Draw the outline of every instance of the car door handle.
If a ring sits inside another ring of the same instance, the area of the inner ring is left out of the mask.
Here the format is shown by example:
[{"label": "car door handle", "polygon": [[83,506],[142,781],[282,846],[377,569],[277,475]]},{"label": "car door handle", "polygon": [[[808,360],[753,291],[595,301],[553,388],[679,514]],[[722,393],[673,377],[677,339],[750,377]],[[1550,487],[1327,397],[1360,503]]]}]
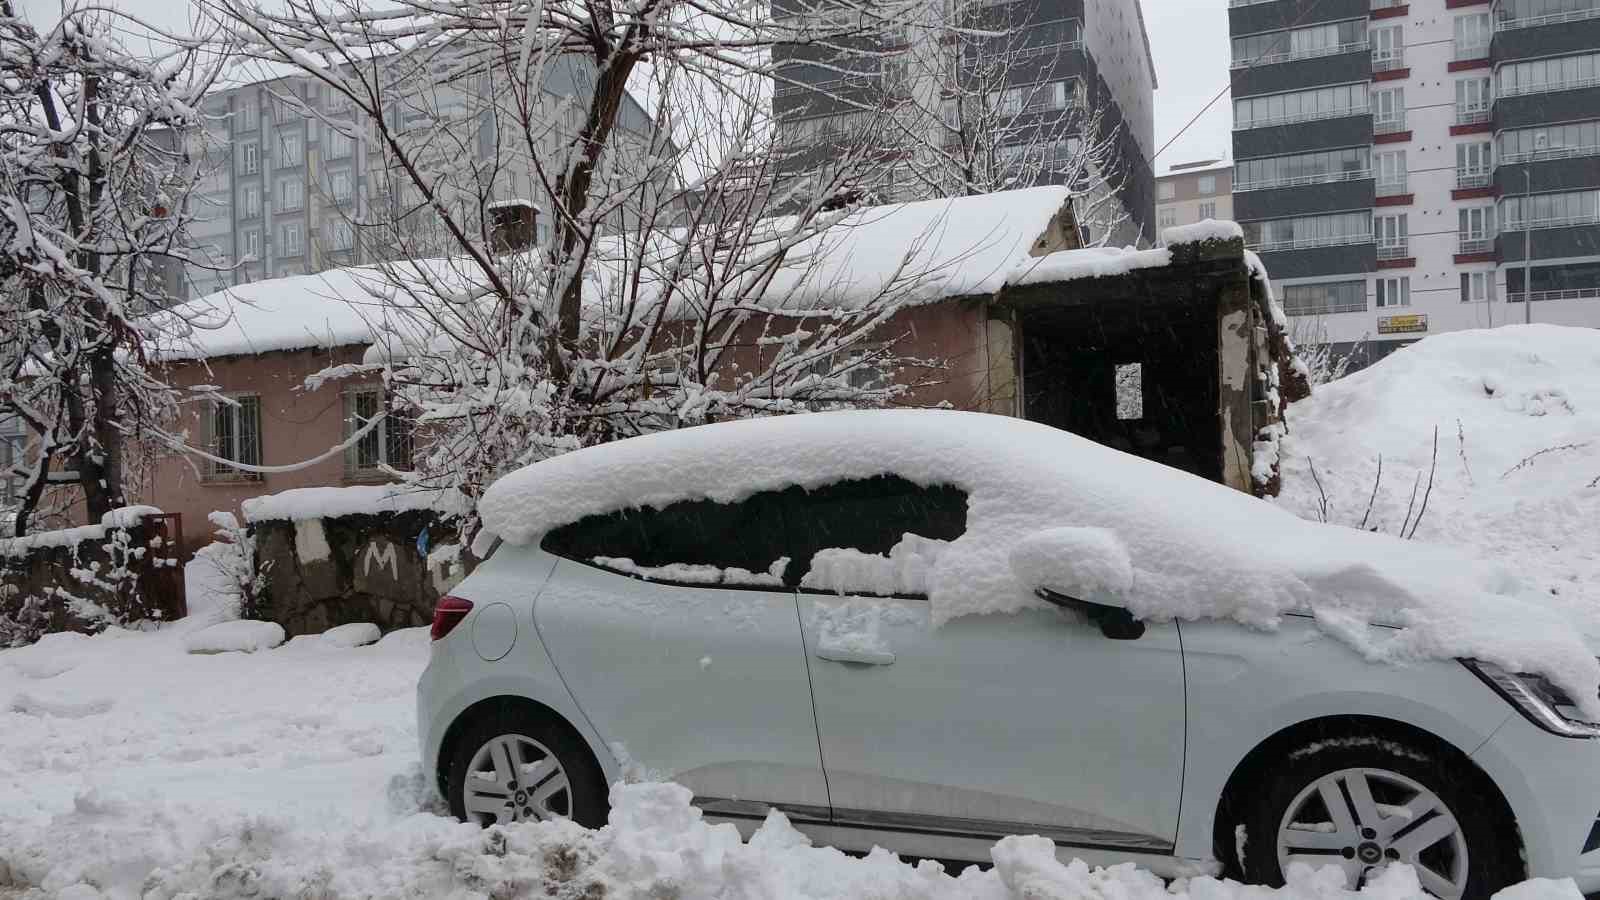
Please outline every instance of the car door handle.
[{"label": "car door handle", "polygon": [[839,647],[824,647],[817,647],[815,655],[822,659],[839,662],[869,665],[889,665],[895,663],[896,657],[894,653],[886,650],[863,649]]}]

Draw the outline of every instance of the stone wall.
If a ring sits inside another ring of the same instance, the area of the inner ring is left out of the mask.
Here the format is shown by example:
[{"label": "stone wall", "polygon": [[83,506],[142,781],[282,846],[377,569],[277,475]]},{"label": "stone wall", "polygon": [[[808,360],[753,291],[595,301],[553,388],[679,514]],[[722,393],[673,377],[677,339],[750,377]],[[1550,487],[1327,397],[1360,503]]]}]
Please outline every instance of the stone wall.
[{"label": "stone wall", "polygon": [[[477,561],[462,544],[454,521],[428,509],[295,520],[279,519],[252,522],[257,568],[265,573],[266,587],[261,600],[264,617],[283,626],[289,635],[317,633],[334,626],[356,622],[375,622],[383,631],[430,624],[436,602],[476,566]],[[419,535],[425,533],[428,554],[421,553]]]},{"label": "stone wall", "polygon": [[0,648],[30,643],[44,634],[63,631],[97,632],[111,625],[129,625],[146,621],[172,621],[185,615],[181,573],[176,556],[177,549],[164,538],[160,527],[144,521],[143,514],[160,512],[146,507],[114,511],[100,524],[0,540]]}]

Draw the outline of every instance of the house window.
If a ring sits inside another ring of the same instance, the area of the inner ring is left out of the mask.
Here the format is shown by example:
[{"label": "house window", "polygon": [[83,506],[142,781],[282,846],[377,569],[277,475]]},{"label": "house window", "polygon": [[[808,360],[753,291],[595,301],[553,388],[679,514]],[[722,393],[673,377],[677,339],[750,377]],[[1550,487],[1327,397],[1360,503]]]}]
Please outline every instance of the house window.
[{"label": "house window", "polygon": [[[257,466],[261,465],[261,432],[260,397],[255,395],[236,395],[211,402],[204,412],[205,439],[208,452],[214,456],[242,465]],[[225,462],[207,460],[205,472],[207,476],[219,479],[259,479],[259,474],[247,472]]]},{"label": "house window", "polygon": [[279,164],[280,167],[297,167],[303,164],[304,158],[304,151],[303,138],[297,134],[280,135],[280,143],[282,154]]},{"label": "house window", "polygon": [[[345,451],[346,478],[387,477],[386,469],[410,470],[412,463],[413,423],[411,419],[391,409],[386,417]],[[385,409],[385,395],[380,388],[350,390],[344,394],[345,430],[347,440]]]},{"label": "house window", "polygon": [[1473,302],[1480,302],[1492,300],[1494,293],[1494,272],[1465,273],[1460,273],[1460,298],[1462,303]]},{"label": "house window", "polygon": [[1170,200],[1175,198],[1175,184],[1172,182],[1160,182],[1158,185],[1158,199],[1163,200]]},{"label": "house window", "polygon": [[1199,204],[1199,218],[1202,220],[1215,218],[1216,214],[1216,206],[1215,202],[1204,202]]},{"label": "house window", "polygon": [[258,144],[252,142],[240,144],[240,165],[242,174],[257,174],[260,169],[260,154]]},{"label": "house window", "polygon": [[1205,195],[1216,194],[1216,177],[1212,175],[1201,176],[1198,180],[1198,193]]},{"label": "house window", "polygon": [[244,186],[242,196],[243,216],[248,218],[257,217],[261,212],[261,198],[259,185],[252,184]]},{"label": "house window", "polygon": [[286,223],[280,227],[279,235],[280,239],[280,254],[286,256],[297,256],[303,253],[303,229],[299,223]]},{"label": "house window", "polygon": [[277,186],[277,211],[295,211],[304,207],[304,184],[299,178],[286,178],[278,181]]},{"label": "house window", "polygon": [[1377,308],[1400,307],[1410,307],[1409,284],[1409,276],[1403,277],[1378,279],[1376,285],[1376,300],[1375,304]]}]

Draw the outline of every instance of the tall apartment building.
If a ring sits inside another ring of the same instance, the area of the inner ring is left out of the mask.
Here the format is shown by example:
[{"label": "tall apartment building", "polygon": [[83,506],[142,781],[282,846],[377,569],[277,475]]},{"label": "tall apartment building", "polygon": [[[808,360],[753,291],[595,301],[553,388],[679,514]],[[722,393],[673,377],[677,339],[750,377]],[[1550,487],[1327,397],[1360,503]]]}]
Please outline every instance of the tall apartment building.
[{"label": "tall apartment building", "polygon": [[[992,189],[1067,183],[1082,144],[1081,124],[1097,117],[1101,134],[1114,134],[1117,146],[1107,171],[1090,171],[1085,192],[1100,198],[1114,193],[1119,215],[1106,218],[1105,229],[1116,243],[1151,243],[1155,240],[1153,91],[1157,83],[1139,0],[929,0],[923,18],[858,42],[860,54],[808,46],[778,46],[773,53],[781,74],[772,99],[779,146],[789,157],[785,174],[812,172],[831,163],[834,149],[890,116],[898,120],[901,148],[889,152],[871,187],[885,200],[902,201],[970,192],[971,188],[906,177],[906,158],[941,154],[965,138],[956,133],[976,120],[968,111],[975,105],[997,114],[982,121],[984,152],[996,170]],[[779,19],[818,15],[814,4],[780,0],[773,8]]]},{"label": "tall apartment building", "polygon": [[[190,265],[177,296],[185,300],[243,282],[307,273],[393,256],[392,231],[380,230],[367,239],[358,223],[368,218],[387,220],[399,210],[423,206],[402,179],[387,179],[384,149],[372,139],[372,125],[346,99],[307,77],[284,77],[235,86],[209,94],[204,103],[205,128],[187,136],[189,152],[201,160],[202,177],[195,191],[189,240],[197,264]],[[404,135],[442,126],[455,132],[444,153],[465,152],[480,162],[503,150],[495,139],[496,117],[488,98],[495,87],[492,73],[473,85],[432,84],[395,98],[384,114]],[[587,75],[584,62],[575,57],[568,64],[549,66],[542,91],[552,117],[572,114],[569,101]],[[498,199],[530,199],[537,208],[550,208],[531,166],[500,166],[493,190]],[[647,142],[653,128],[651,118],[631,95],[625,97],[616,140]],[[283,99],[292,96],[322,115],[308,117]],[[541,236],[549,224],[545,216],[535,221]],[[347,128],[334,128],[329,122],[348,122]],[[553,127],[552,142],[563,133]]]},{"label": "tall apartment building", "polygon": [[1425,334],[1525,320],[1600,327],[1600,0],[1230,0],[1233,59],[1235,210],[1251,246],[1260,252],[1301,340],[1329,341],[1346,350],[1361,344],[1367,362]]},{"label": "tall apartment building", "polygon": [[1173,165],[1168,175],[1157,177],[1157,229],[1192,224],[1208,219],[1231,220],[1235,219],[1232,195],[1232,164],[1213,159]]}]

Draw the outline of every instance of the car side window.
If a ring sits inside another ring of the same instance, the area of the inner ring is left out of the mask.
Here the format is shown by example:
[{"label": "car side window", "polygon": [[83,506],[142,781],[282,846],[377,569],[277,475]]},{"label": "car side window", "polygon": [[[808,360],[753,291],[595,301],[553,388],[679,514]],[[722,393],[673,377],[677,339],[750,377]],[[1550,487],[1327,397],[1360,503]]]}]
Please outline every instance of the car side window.
[{"label": "car side window", "polygon": [[966,529],[967,494],[950,485],[921,486],[900,477],[887,475],[864,479],[842,481],[789,498],[799,502],[784,506],[789,533],[789,579],[803,588],[837,593],[902,594],[926,594],[926,586],[921,580],[945,543],[959,538]]},{"label": "car side window", "polygon": [[662,508],[638,508],[587,517],[549,532],[541,544],[544,550],[566,558],[653,581],[755,588],[782,587],[785,538],[782,516],[774,493],[766,493],[732,504],[709,501],[681,501]]}]

